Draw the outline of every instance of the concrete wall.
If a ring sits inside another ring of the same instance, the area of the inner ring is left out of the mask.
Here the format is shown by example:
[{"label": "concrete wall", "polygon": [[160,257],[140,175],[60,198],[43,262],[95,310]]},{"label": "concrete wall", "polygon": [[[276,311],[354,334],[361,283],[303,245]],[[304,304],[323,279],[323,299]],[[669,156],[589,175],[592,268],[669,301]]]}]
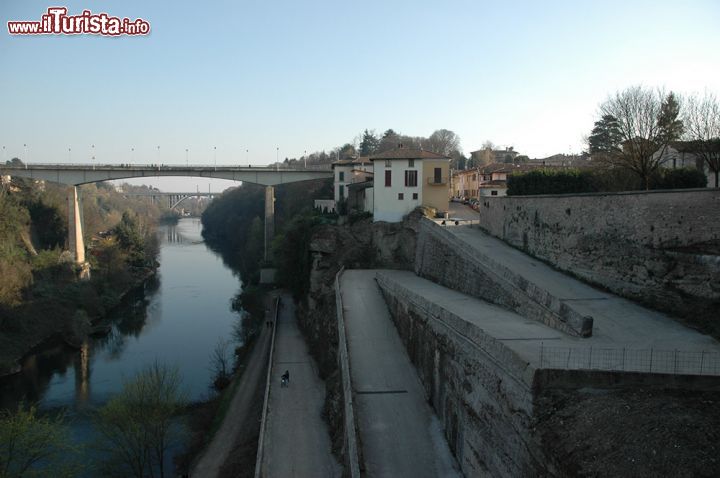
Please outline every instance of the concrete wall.
[{"label": "concrete wall", "polygon": [[577,336],[589,336],[592,331],[592,320],[582,316],[558,297],[554,296],[537,284],[532,283],[511,269],[493,260],[491,256],[469,248],[466,244],[442,227],[427,219],[420,220],[415,257],[415,270],[416,274],[444,286],[504,307],[530,319],[537,320],[560,331]]},{"label": "concrete wall", "polygon": [[533,398],[533,380],[534,370],[499,341],[487,335],[483,331],[388,279],[380,273],[378,282],[389,308],[393,320],[424,385],[429,401],[443,425],[446,438],[465,476],[482,476],[507,477],[552,475],[546,464],[546,460],[532,434]]},{"label": "concrete wall", "polygon": [[588,281],[602,286],[614,292],[672,313],[686,311],[692,307],[709,308],[720,299],[720,189],[699,190],[493,198],[485,198],[481,201],[480,224],[489,233],[530,254]]},{"label": "concrete wall", "polygon": [[344,269],[342,267],[335,277],[334,285],[336,301],[338,336],[338,365],[341,377],[341,392],[343,404],[343,445],[342,452],[346,474],[351,478],[360,478],[359,457],[357,434],[353,401],[352,385],[349,366],[349,358],[343,310],[342,294],[340,290],[339,279]]}]

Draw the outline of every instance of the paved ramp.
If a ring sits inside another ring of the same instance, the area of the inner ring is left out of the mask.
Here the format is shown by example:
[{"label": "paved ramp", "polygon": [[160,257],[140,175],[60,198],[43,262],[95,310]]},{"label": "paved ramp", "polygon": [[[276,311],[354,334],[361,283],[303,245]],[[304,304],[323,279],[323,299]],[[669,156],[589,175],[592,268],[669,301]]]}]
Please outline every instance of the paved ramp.
[{"label": "paved ramp", "polygon": [[362,446],[364,472],[369,477],[445,477],[460,476],[438,421],[427,402],[422,385],[391,319],[386,305],[375,280],[375,271],[348,270],[342,274],[341,284],[356,414]]},{"label": "paved ramp", "polygon": [[[325,386],[318,376],[316,365],[309,353],[296,322],[294,304],[290,295],[284,295],[279,313],[276,334],[264,449],[262,460],[262,476],[268,478],[279,477],[340,477],[343,470],[332,454],[328,428],[321,415],[325,396]],[[290,374],[290,385],[286,388],[280,386],[280,377],[286,369]]]}]

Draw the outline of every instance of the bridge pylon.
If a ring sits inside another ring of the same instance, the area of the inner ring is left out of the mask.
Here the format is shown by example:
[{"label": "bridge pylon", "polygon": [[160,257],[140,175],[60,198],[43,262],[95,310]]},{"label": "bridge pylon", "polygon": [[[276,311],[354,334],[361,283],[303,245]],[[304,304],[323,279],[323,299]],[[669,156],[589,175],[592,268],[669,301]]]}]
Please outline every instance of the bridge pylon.
[{"label": "bridge pylon", "polygon": [[274,235],[274,204],[275,200],[274,193],[274,186],[265,186],[265,197],[264,246],[264,260],[267,262],[272,260],[272,255],[271,246]]},{"label": "bridge pylon", "polygon": [[68,192],[68,246],[75,263],[79,268],[79,279],[89,279],[90,275],[90,268],[85,259],[85,249],[82,226],[82,216],[80,206],[79,195],[77,186],[71,186]]}]

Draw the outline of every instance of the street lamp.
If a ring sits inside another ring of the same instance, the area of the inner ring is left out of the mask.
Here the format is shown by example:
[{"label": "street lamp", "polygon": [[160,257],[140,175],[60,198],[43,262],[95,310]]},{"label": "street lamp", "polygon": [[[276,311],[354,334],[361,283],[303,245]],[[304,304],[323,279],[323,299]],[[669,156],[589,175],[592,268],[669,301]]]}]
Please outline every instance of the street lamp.
[{"label": "street lamp", "polygon": [[133,164],[134,162],[134,147],[131,147],[131,159],[130,163]]},{"label": "street lamp", "polygon": [[28,146],[27,144],[23,144],[24,150],[25,161],[27,162],[29,161],[28,154]]},{"label": "street lamp", "polygon": [[68,150],[68,154],[69,162],[71,162],[71,149],[69,146]]},{"label": "street lamp", "polygon": [[214,151],[214,158],[215,170],[217,170],[217,147],[215,146],[213,147]]},{"label": "street lamp", "polygon": [[307,152],[305,149],[303,158],[304,160],[304,168],[307,169]]},{"label": "street lamp", "polygon": [[279,147],[276,147],[276,170],[280,169],[279,168]]},{"label": "street lamp", "polygon": [[189,149],[187,148],[185,149],[186,155],[186,167],[189,167]]}]

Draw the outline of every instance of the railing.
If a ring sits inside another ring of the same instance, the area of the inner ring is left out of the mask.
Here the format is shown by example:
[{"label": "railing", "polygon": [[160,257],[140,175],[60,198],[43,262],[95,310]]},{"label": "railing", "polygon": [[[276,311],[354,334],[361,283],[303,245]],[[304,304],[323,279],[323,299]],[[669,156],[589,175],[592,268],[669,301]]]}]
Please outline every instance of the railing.
[{"label": "railing", "polygon": [[693,375],[720,375],[720,352],[669,350],[591,347],[587,348],[557,347],[548,347],[541,343],[540,352],[540,368],[553,369],[620,371],[648,373]]},{"label": "railing", "polygon": [[269,400],[270,387],[272,376],[272,368],[276,334],[278,314],[281,302],[281,297],[277,296],[275,304],[275,309],[274,320],[272,324],[272,329],[270,349],[268,360],[268,366],[266,378],[266,382],[261,420],[261,427],[258,442],[258,448],[256,456],[256,465],[254,475],[255,478],[260,478],[262,475],[262,464],[264,449],[264,440],[266,432],[266,425]]},{"label": "railing", "polygon": [[349,364],[349,358],[344,317],[342,296],[340,288],[340,278],[345,269],[342,266],[335,277],[334,287],[335,287],[337,321],[338,329],[338,360],[341,373],[341,388],[343,400],[344,434],[344,452],[346,460],[347,474],[352,478],[360,478],[359,457],[357,434],[355,422],[352,385]]},{"label": "railing", "polygon": [[430,185],[445,185],[449,182],[447,177],[437,178],[433,177],[429,177],[428,179],[427,177],[427,184]]}]

